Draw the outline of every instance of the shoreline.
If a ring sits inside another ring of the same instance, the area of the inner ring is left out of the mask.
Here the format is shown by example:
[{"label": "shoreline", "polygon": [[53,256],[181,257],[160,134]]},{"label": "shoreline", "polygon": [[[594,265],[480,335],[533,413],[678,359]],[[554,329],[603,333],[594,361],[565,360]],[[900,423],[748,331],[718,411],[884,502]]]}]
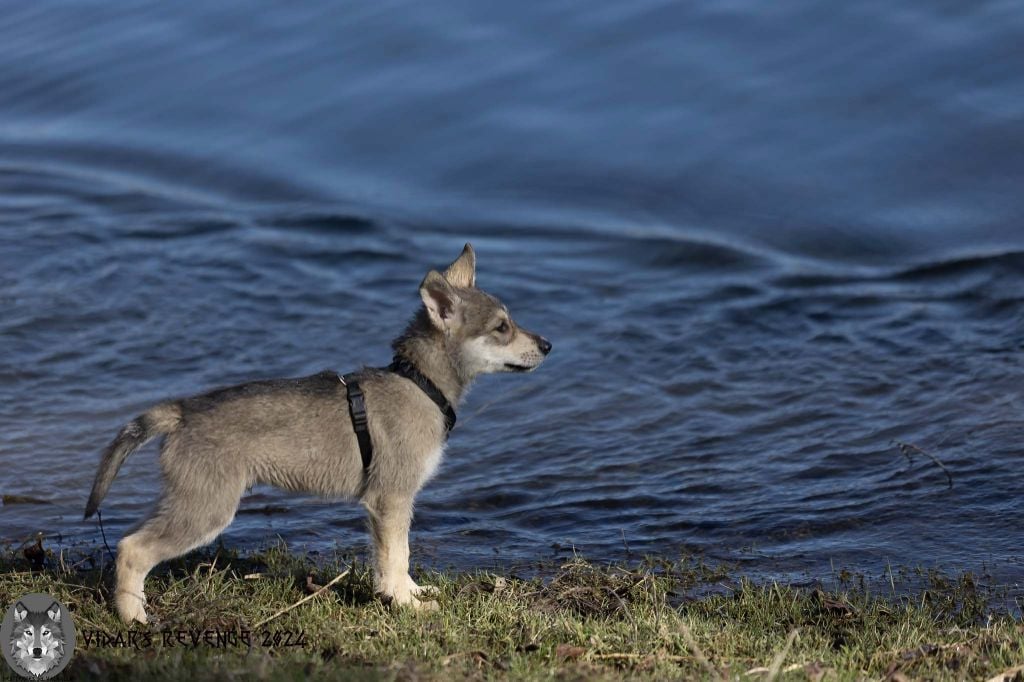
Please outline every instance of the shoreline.
[{"label": "shoreline", "polygon": [[429,613],[393,608],[374,597],[368,566],[317,560],[279,548],[243,553],[220,549],[196,552],[158,568],[146,584],[152,625],[126,627],[108,607],[113,569],[105,547],[77,557],[31,545],[0,554],[0,602],[6,605],[29,591],[50,593],[70,609],[79,632],[78,647],[65,675],[77,679],[225,678],[235,675],[265,679],[332,679],[343,673],[362,679],[679,679],[987,679],[1024,663],[1024,632],[1017,600],[1000,605],[1000,588],[971,575],[909,570],[890,573],[891,594],[880,593],[860,575],[839,573],[836,586],[754,583],[732,569],[695,560],[646,559],[627,565],[596,565],[580,559],[548,567],[547,577],[524,577],[486,572],[414,571],[416,581],[439,587],[438,609]]}]

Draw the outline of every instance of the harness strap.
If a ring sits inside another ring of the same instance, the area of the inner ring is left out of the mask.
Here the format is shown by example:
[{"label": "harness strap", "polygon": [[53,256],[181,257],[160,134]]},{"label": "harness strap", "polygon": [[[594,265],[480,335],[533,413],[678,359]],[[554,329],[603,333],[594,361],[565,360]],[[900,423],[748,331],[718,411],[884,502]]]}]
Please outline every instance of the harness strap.
[{"label": "harness strap", "polygon": [[[368,427],[365,397],[356,377],[356,373],[349,373],[339,378],[347,389],[347,399],[353,427],[359,446],[364,472],[369,469],[373,456],[373,446]],[[412,381],[435,403],[444,416],[446,429],[445,438],[454,427],[457,419],[455,411],[443,394],[432,381],[420,372],[413,363],[397,354],[387,370]]]},{"label": "harness strap", "polygon": [[445,418],[446,434],[454,428],[457,418],[455,411],[443,394],[431,380],[421,373],[414,364],[400,355],[396,355],[387,369],[414,382],[440,409]]},{"label": "harness strap", "polygon": [[342,380],[347,389],[347,397],[351,419],[359,447],[364,471],[368,469],[372,461],[373,453],[373,447],[368,427],[365,398],[363,393],[354,373],[343,375]]}]

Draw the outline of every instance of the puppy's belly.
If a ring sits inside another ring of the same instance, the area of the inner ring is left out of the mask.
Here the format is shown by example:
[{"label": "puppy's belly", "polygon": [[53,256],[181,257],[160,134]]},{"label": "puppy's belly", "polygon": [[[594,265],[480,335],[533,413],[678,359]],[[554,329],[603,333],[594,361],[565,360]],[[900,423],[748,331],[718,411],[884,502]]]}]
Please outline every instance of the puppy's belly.
[{"label": "puppy's belly", "polygon": [[257,457],[252,478],[248,483],[266,483],[288,491],[312,494],[328,498],[352,498],[358,493],[364,474],[359,456],[344,452],[310,448],[312,449],[293,451],[285,456]]}]

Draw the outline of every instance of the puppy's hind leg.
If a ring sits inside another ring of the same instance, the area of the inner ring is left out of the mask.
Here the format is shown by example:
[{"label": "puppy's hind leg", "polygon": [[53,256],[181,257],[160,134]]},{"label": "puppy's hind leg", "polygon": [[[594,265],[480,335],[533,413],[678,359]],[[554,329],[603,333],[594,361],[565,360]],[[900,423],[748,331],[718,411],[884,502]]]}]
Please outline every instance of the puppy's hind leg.
[{"label": "puppy's hind leg", "polygon": [[210,542],[233,520],[243,489],[241,484],[232,489],[229,484],[217,489],[206,484],[202,488],[183,492],[178,486],[168,485],[153,515],[141,525],[138,530],[122,539],[118,546],[116,569],[115,607],[121,619],[127,623],[134,621],[147,622],[144,582],[147,575],[158,563],[172,559]]},{"label": "puppy's hind leg", "polygon": [[430,609],[437,608],[436,602],[421,602],[415,595],[426,595],[428,591],[415,583],[409,574],[409,551],[408,538],[413,508],[413,498],[409,496],[398,496],[378,495],[363,501],[369,514],[369,528],[373,539],[375,564],[374,573],[375,588],[377,592],[391,599],[393,603],[412,606],[418,609]]}]

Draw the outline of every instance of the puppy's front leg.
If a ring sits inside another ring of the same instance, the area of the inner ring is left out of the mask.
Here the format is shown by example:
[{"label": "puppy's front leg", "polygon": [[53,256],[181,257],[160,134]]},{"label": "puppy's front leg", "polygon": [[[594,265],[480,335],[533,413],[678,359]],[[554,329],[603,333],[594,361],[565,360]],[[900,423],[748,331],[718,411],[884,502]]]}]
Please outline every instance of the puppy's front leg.
[{"label": "puppy's front leg", "polygon": [[400,605],[410,605],[416,608],[436,608],[436,602],[422,602],[414,596],[423,591],[409,576],[409,550],[408,539],[413,507],[413,498],[402,496],[380,496],[366,504],[369,515],[369,525],[374,544],[375,562],[374,579],[376,591]]}]

